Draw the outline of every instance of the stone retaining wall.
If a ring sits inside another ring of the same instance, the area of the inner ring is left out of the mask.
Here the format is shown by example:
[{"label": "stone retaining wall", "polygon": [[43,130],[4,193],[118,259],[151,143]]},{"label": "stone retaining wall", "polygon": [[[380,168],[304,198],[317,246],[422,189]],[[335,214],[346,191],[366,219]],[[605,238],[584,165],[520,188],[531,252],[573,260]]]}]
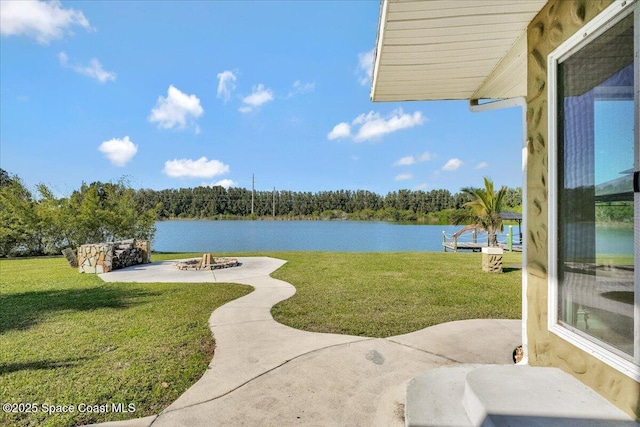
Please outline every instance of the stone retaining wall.
[{"label": "stone retaining wall", "polygon": [[133,239],[126,241],[83,245],[79,247],[77,256],[78,262],[78,269],[80,273],[99,274],[126,267],[151,262],[151,249],[149,241],[138,241]]}]

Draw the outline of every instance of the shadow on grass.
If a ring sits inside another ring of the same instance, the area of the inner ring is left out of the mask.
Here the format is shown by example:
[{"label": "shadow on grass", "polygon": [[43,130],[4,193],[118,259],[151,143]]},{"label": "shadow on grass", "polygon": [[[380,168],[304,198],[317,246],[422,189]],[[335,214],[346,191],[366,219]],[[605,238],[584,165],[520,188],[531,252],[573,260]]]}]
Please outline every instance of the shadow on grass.
[{"label": "shadow on grass", "polygon": [[503,267],[503,273],[509,273],[517,271],[520,272],[522,271],[522,264],[505,264]]},{"label": "shadow on grass", "polygon": [[87,311],[104,308],[123,309],[143,303],[142,298],[157,295],[159,293],[133,289],[123,289],[105,286],[77,289],[38,291],[0,295],[0,334],[12,330],[20,330],[28,328],[47,319],[51,313],[68,310]]},{"label": "shadow on grass", "polygon": [[6,374],[19,371],[28,370],[44,370],[71,367],[90,359],[87,357],[80,357],[71,359],[57,361],[55,360],[44,360],[31,362],[15,363],[0,364],[0,376]]}]

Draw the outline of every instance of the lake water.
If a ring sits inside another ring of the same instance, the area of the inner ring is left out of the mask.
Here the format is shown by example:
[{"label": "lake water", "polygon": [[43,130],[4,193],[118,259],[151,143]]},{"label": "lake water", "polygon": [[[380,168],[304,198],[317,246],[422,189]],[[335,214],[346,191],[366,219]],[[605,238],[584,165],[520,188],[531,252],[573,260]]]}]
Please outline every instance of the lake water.
[{"label": "lake water", "polygon": [[442,251],[442,231],[450,235],[461,228],[456,226],[402,224],[382,222],[348,221],[223,221],[215,220],[177,221],[161,221],[156,223],[157,230],[155,238],[152,243],[152,250],[163,252],[233,252],[256,251],[335,251],[358,252],[414,251]]},{"label": "lake water", "polygon": [[[249,221],[199,220],[179,221],[160,221],[156,223],[157,230],[155,238],[152,243],[152,250],[163,252],[225,252],[270,251],[334,251],[357,252],[421,251],[442,251],[442,236],[443,230],[449,236],[459,230],[462,226],[440,225],[424,225],[383,222],[348,221]],[[606,253],[617,254],[633,254],[633,230],[608,227],[597,227],[595,237],[598,241],[598,247]],[[471,241],[471,235],[467,232],[459,241]],[[518,227],[513,225],[513,233],[517,237]],[[498,237],[501,242],[507,241],[504,234]],[[478,241],[486,240],[485,236],[478,236]]]}]

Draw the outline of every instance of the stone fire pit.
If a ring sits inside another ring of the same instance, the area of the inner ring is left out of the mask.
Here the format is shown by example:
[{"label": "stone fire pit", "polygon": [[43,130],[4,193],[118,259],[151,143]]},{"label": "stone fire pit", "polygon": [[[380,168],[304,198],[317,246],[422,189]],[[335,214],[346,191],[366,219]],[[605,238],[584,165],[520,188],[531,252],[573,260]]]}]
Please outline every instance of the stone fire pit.
[{"label": "stone fire pit", "polygon": [[214,257],[210,254],[203,254],[203,258],[195,258],[179,261],[175,265],[180,270],[211,270],[239,266],[240,264],[237,259],[231,258],[218,258]]}]

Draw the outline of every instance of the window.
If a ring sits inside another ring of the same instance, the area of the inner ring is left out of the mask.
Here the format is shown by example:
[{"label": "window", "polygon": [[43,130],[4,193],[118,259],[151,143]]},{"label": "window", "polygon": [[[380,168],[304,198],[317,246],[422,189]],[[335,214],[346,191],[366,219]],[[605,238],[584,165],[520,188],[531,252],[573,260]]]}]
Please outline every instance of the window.
[{"label": "window", "polygon": [[635,378],[640,378],[640,279],[635,267],[640,257],[640,195],[634,187],[634,180],[640,168],[638,89],[638,6],[616,2],[556,50],[549,55],[549,102],[550,136],[549,159],[549,233],[550,329],[562,337]]}]

